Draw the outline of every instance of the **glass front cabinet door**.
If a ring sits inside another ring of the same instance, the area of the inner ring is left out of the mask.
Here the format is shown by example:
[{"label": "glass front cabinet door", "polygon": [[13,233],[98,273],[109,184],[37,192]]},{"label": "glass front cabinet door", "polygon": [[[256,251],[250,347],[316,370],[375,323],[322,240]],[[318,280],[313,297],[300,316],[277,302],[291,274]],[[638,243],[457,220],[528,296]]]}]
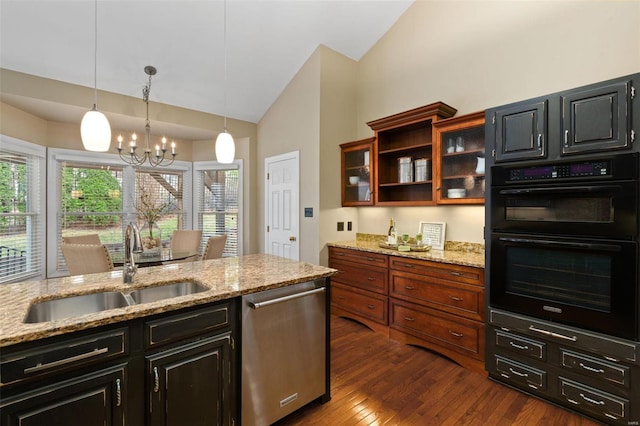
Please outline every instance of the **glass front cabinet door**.
[{"label": "glass front cabinet door", "polygon": [[438,204],[483,204],[485,192],[485,166],[484,111],[438,121],[433,124],[434,130],[434,141],[435,154],[440,162],[440,167],[436,169],[436,179],[437,183],[436,194]]},{"label": "glass front cabinet door", "polygon": [[373,155],[374,143],[375,138],[368,138],[362,140],[341,144],[341,170],[342,206],[362,206],[373,205],[373,195],[372,190],[373,174],[375,170],[373,162],[375,157]]}]

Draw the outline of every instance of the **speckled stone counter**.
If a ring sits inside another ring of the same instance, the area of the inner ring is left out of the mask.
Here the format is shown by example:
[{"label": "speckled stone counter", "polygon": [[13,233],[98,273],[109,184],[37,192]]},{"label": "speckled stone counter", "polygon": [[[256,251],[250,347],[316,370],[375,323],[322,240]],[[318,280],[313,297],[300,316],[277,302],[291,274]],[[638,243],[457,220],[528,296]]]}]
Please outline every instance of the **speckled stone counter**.
[{"label": "speckled stone counter", "polygon": [[[298,283],[333,276],[337,271],[333,269],[265,254],[175,264],[139,269],[132,284],[123,284],[122,269],[107,273],[84,275],[38,281],[30,281],[0,285],[0,347],[118,322],[234,297]],[[194,279],[210,290],[195,294],[103,311],[67,319],[26,325],[23,321],[31,302],[104,291],[119,291],[127,293],[139,288],[178,282]]]},{"label": "speckled stone counter", "polygon": [[484,250],[483,246],[479,244],[464,243],[456,242],[445,242],[445,250],[431,250],[427,252],[409,251],[411,252],[401,252],[397,250],[382,248],[379,245],[380,238],[385,238],[382,236],[363,234],[357,234],[357,239],[349,241],[328,243],[328,247],[336,247],[383,254],[431,261],[452,264],[483,268],[485,263]]}]

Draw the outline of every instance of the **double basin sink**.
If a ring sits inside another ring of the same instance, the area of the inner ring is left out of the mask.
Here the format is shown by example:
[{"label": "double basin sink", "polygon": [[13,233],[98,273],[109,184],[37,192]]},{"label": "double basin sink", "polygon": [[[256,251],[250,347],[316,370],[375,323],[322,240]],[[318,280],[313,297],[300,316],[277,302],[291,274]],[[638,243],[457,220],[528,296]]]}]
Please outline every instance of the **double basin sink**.
[{"label": "double basin sink", "polygon": [[158,301],[203,292],[210,289],[195,281],[185,281],[134,290],[128,293],[114,291],[93,293],[84,295],[73,296],[33,303],[29,307],[24,323],[38,323],[59,320],[102,311]]}]

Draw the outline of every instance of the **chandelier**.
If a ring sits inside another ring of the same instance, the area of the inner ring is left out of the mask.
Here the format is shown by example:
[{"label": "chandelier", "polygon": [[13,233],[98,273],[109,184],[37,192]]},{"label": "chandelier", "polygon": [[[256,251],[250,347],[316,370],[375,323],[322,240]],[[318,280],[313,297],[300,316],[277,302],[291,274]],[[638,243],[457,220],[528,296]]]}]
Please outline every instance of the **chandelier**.
[{"label": "chandelier", "polygon": [[162,138],[161,145],[156,144],[153,151],[150,146],[151,132],[149,117],[149,97],[151,86],[151,79],[157,72],[155,67],[149,65],[144,68],[145,73],[149,76],[147,85],[143,89],[143,100],[146,105],[145,140],[144,152],[140,154],[137,151],[137,135],[133,133],[129,142],[128,152],[123,153],[123,138],[120,134],[117,139],[118,143],[117,150],[122,160],[128,164],[135,166],[140,166],[147,162],[153,167],[162,166],[168,166],[173,163],[177,154],[175,149],[176,145],[172,140],[170,147],[170,158],[164,158],[168,151],[166,137]]}]

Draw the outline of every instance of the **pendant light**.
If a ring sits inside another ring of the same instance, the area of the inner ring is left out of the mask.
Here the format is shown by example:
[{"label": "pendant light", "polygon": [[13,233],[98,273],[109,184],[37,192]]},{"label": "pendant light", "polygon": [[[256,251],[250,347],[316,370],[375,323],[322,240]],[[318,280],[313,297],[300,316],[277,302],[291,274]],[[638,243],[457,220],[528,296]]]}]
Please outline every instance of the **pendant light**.
[{"label": "pendant light", "polygon": [[85,150],[103,152],[109,150],[111,139],[111,129],[108,120],[104,114],[97,110],[97,16],[97,0],[95,0],[94,13],[94,102],[93,107],[90,111],[86,112],[81,122],[81,138]]},{"label": "pendant light", "polygon": [[[215,150],[217,161],[224,164],[229,164],[233,162],[235,154],[235,144],[232,135],[228,132],[226,123],[227,119],[226,112],[225,110],[224,122],[224,131],[220,133],[217,137],[215,145]],[[223,38],[224,52],[224,76],[223,99],[225,109],[226,111],[227,106],[227,51],[226,8],[226,0],[224,2],[224,29],[223,27],[224,34]]]}]

